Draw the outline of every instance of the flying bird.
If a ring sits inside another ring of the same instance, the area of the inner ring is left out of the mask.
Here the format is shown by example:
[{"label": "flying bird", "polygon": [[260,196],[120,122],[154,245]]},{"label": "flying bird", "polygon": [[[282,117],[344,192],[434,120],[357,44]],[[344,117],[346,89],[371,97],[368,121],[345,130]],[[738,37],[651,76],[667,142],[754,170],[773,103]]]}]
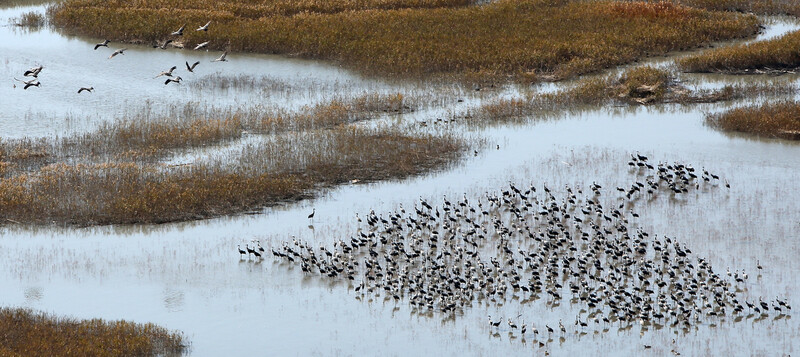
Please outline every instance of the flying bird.
[{"label": "flying bird", "polygon": [[207,31],[209,26],[211,22],[210,20],[209,22],[202,26],[196,29],[196,31]]},{"label": "flying bird", "polygon": [[94,46],[94,50],[96,50],[100,47],[108,47],[108,43],[111,42],[107,39],[106,38],[103,42],[99,43],[98,43]]},{"label": "flying bird", "polygon": [[153,46],[153,48],[157,48],[166,49],[166,46],[170,43],[174,41],[170,39],[167,39],[163,44],[159,45],[157,41]]},{"label": "flying bird", "polygon": [[225,51],[216,59],[211,62],[220,62],[227,61],[226,58],[228,51]]},{"label": "flying bird", "polygon": [[166,85],[172,82],[179,84],[182,79],[180,76],[178,76],[173,79],[174,78],[168,78],[165,82],[164,84]]},{"label": "flying bird", "polygon": [[208,41],[201,43],[197,45],[194,49],[194,50],[198,50],[198,49],[206,47],[209,43],[209,41]]},{"label": "flying bird", "polygon": [[172,72],[178,67],[176,66],[172,66],[169,70],[163,71],[161,73],[154,77],[155,78],[157,78],[161,76],[165,76],[172,77]]},{"label": "flying bird", "polygon": [[186,65],[186,67],[189,72],[193,72],[194,68],[201,62],[199,61],[197,61],[190,66],[187,60]]},{"label": "flying bird", "polygon": [[81,87],[78,91],[77,93],[79,94],[84,91],[87,91],[91,93],[95,89],[92,87]]},{"label": "flying bird", "polygon": [[37,80],[32,80],[34,81],[26,82],[25,82],[26,84],[23,89],[25,90],[32,86],[36,86],[38,87],[40,86],[40,82]]},{"label": "flying bird", "polygon": [[171,35],[176,36],[181,36],[183,35],[183,31],[185,28],[186,24],[182,25],[177,31],[171,33]]},{"label": "flying bird", "polygon": [[109,60],[117,55],[122,54],[124,55],[124,51],[128,50],[126,49],[128,48],[122,48],[124,49],[119,49],[112,53],[108,58]]},{"label": "flying bird", "polygon": [[34,67],[26,71],[23,75],[26,76],[38,77],[39,73],[42,71],[43,67],[44,66],[38,65],[40,66]]}]

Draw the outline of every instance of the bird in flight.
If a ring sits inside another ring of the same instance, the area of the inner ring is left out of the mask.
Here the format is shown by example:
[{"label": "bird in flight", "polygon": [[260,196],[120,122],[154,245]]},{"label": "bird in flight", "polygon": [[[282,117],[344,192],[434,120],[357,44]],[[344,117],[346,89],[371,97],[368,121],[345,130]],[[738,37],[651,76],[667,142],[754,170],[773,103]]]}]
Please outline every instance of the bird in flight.
[{"label": "bird in flight", "polygon": [[77,93],[79,94],[84,91],[87,91],[91,93],[95,89],[92,87],[81,87],[78,91]]},{"label": "bird in flight", "polygon": [[161,73],[154,77],[155,78],[157,78],[161,76],[165,76],[172,77],[172,72],[178,67],[176,66],[172,66],[169,70],[163,71]]},{"label": "bird in flight", "polygon": [[182,36],[183,34],[183,30],[184,30],[186,25],[184,23],[184,25],[180,27],[177,31],[171,33],[171,35],[176,36]]},{"label": "bird in flight", "polygon": [[193,70],[200,62],[201,61],[197,61],[191,65],[190,66],[187,60],[186,65],[186,67],[189,72],[193,72]]},{"label": "bird in flight", "polygon": [[211,62],[220,62],[227,61],[226,57],[228,53],[228,51],[225,51],[216,59]]},{"label": "bird in flight", "polygon": [[43,67],[44,66],[39,65],[39,66],[31,68],[25,72],[24,73],[23,75],[26,76],[38,77],[39,73],[42,71]]},{"label": "bird in flight", "polygon": [[209,41],[208,41],[201,43],[197,45],[194,49],[194,50],[198,50],[198,49],[206,47],[209,43]]},{"label": "bird in flight", "polygon": [[179,84],[181,82],[182,78],[179,76],[178,76],[173,79],[174,78],[168,78],[165,82],[164,84],[166,85],[172,82]]},{"label": "bird in flight", "polygon": [[107,39],[106,38],[103,42],[99,43],[98,43],[94,46],[94,50],[96,50],[100,47],[108,47],[108,43],[111,42]]},{"label": "bird in flight", "polygon": [[25,85],[23,89],[26,90],[30,87],[33,86],[39,87],[40,86],[40,82],[37,80],[35,79],[27,82],[23,82],[25,83]]},{"label": "bird in flight", "polygon": [[119,49],[113,52],[108,58],[109,60],[117,55],[122,54],[124,55],[124,51],[128,50],[126,49],[128,48],[122,48],[124,49]]},{"label": "bird in flight", "polygon": [[157,48],[166,49],[166,46],[170,43],[174,41],[170,39],[167,39],[163,44],[159,45],[158,42],[155,42],[154,46],[153,44],[153,48]]},{"label": "bird in flight", "polygon": [[211,22],[210,20],[209,22],[202,26],[196,29],[196,31],[207,31],[209,26]]}]

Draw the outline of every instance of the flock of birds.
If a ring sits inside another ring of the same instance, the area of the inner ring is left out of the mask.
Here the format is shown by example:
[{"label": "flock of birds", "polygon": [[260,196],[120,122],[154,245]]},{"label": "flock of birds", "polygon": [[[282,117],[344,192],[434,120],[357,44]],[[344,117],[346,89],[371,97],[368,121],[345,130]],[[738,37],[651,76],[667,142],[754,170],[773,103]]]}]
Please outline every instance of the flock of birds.
[{"label": "flock of birds", "polygon": [[[511,318],[488,318],[488,327],[493,334],[507,327],[509,335],[533,338],[542,347],[555,336],[567,337],[568,331],[579,334],[606,332],[615,324],[623,331],[637,325],[688,331],[697,325],[714,324],[725,317],[763,319],[770,315],[777,319],[787,317],[792,307],[784,298],[748,300],[744,294],[750,276],[743,270],[719,272],[705,259],[695,256],[689,248],[677,238],[650,234],[637,226],[635,208],[638,199],[663,195],[677,197],[694,190],[720,189],[722,183],[717,175],[680,163],[651,165],[645,156],[634,154],[629,163],[637,178],[629,188],[619,187],[605,192],[594,182],[585,193],[581,188],[566,186],[561,197],[546,185],[519,188],[513,184],[499,193],[487,194],[476,202],[466,198],[451,203],[445,196],[441,205],[434,205],[422,199],[408,212],[403,207],[385,217],[371,212],[356,236],[336,240],[331,248],[294,239],[270,250],[275,259],[299,266],[304,273],[349,283],[359,298],[384,296],[384,300],[405,301],[419,314],[441,313],[448,318],[457,316],[472,305],[500,306],[514,300],[523,312],[525,304],[536,303],[552,307],[567,301],[581,308],[572,327],[532,323],[534,318],[523,313]],[[240,251],[241,256],[260,260],[264,250],[259,243]]]},{"label": "flock of birds", "polygon": [[[41,64],[24,72],[23,77],[33,77],[26,80],[14,79],[24,84],[23,89],[26,90],[31,87],[39,87],[41,83],[38,77],[44,67]],[[173,71],[177,70],[177,66],[173,66],[169,70],[163,71],[154,78],[164,76],[169,77],[165,80],[164,85],[171,83],[181,83],[182,79],[180,76],[173,76]],[[152,46],[155,48],[166,49],[169,44],[174,42],[174,39],[170,38],[159,44],[158,42]],[[120,48],[112,52],[108,59],[111,59],[119,55],[123,55],[128,48]],[[210,62],[227,62],[228,51],[226,50],[217,58]],[[190,65],[187,60],[185,64],[187,71],[193,73],[196,67],[200,64],[199,60]],[[183,35],[186,25],[183,25],[177,30],[169,35],[174,38]],[[110,40],[106,39],[104,41],[94,45],[94,50],[103,47],[109,48]],[[194,46],[194,50],[198,50],[207,47],[210,42],[206,41]],[[208,31],[211,23],[211,20],[204,25],[197,28],[196,31]],[[93,92],[94,87],[82,87],[76,92],[79,94],[83,92]]]}]

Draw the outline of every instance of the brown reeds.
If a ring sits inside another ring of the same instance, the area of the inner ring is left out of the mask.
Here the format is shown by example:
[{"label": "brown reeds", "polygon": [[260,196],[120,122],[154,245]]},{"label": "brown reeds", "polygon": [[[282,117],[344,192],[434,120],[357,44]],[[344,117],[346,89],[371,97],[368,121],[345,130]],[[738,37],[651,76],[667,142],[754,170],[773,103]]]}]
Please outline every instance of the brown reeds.
[{"label": "brown reeds", "polygon": [[797,17],[800,16],[800,3],[793,0],[672,0],[676,3],[688,6],[718,11],[734,11],[746,13],[752,13],[764,15],[789,15]]},{"label": "brown reeds", "polygon": [[21,308],[0,308],[0,355],[5,356],[152,356],[184,353],[187,347],[187,343],[181,334],[150,323],[140,324],[124,321],[105,321],[100,319],[82,320],[55,317],[50,315]]},{"label": "brown reeds", "polygon": [[462,144],[452,137],[421,134],[405,134],[391,129],[358,129],[354,127],[340,126],[333,129],[303,132],[293,132],[269,137],[257,145],[248,145],[239,154],[215,161],[174,167],[157,164],[149,165],[131,163],[77,164],[58,163],[46,166],[35,172],[0,179],[0,220],[31,223],[62,222],[80,225],[119,223],[153,223],[204,218],[246,211],[286,200],[296,199],[312,194],[311,189],[320,185],[333,185],[355,179],[366,181],[413,175],[441,166],[456,157],[462,149]]},{"label": "brown reeds", "polygon": [[228,0],[211,3],[168,0],[147,0],[132,2],[89,0],[69,0],[51,9],[51,18],[56,25],[78,33],[128,42],[149,42],[162,39],[186,22],[192,27],[212,20],[212,29],[207,32],[189,31],[180,39],[179,45],[189,46],[210,40],[210,48],[296,55],[305,57],[335,60],[370,73],[396,75],[416,75],[457,73],[466,78],[478,78],[561,79],[632,61],[645,56],[696,47],[714,41],[752,35],[758,30],[757,18],[749,15],[715,12],[666,3],[622,3],[610,1],[591,2],[563,0],[501,0],[477,6],[466,6],[464,1],[424,2],[425,6],[399,1],[340,1],[332,3],[348,11],[306,10],[281,10],[288,2],[267,0],[255,1]]},{"label": "brown reeds", "polygon": [[709,125],[727,131],[755,134],[759,136],[796,140],[800,140],[800,103],[793,101],[783,101],[763,104],[759,106],[750,106],[732,109],[721,113],[708,115],[706,119]]},{"label": "brown reeds", "polygon": [[[404,132],[389,128],[357,129],[349,125],[387,113],[395,113],[412,110],[413,101],[400,94],[388,95],[367,95],[346,100],[336,100],[302,108],[292,112],[259,108],[225,111],[198,108],[190,105],[172,108],[162,115],[154,115],[146,110],[136,115],[101,125],[96,131],[55,139],[0,139],[0,221],[32,223],[60,222],[78,225],[149,222],[153,223],[204,218],[247,211],[282,201],[313,195],[315,187],[334,185],[355,179],[366,181],[413,175],[441,166],[455,158],[463,148],[463,143],[451,136]],[[195,160],[185,165],[165,165],[160,161],[179,153],[232,141],[249,135],[248,144],[241,152],[221,155],[221,159],[210,161]]]},{"label": "brown reeds", "polygon": [[501,99],[482,105],[468,117],[468,123],[480,125],[488,123],[500,123],[514,121],[524,121],[533,118],[551,117],[563,111],[585,108],[595,108],[599,105],[611,104],[622,105],[635,105],[665,103],[677,103],[684,104],[729,101],[749,97],[784,95],[797,93],[798,87],[787,83],[750,84],[742,85],[727,85],[719,89],[707,90],[691,90],[677,81],[675,71],[649,66],[642,66],[629,69],[620,74],[579,80],[573,85],[555,92],[510,99]]},{"label": "brown reeds", "polygon": [[22,14],[18,17],[9,19],[9,23],[16,26],[27,27],[39,27],[45,25],[46,19],[44,15],[38,12],[30,11]]},{"label": "brown reeds", "polygon": [[705,51],[696,55],[686,57],[675,61],[680,69],[689,72],[755,73],[777,73],[796,70],[800,65],[800,31],[796,31],[774,39],[756,42],[748,44],[726,47]]}]

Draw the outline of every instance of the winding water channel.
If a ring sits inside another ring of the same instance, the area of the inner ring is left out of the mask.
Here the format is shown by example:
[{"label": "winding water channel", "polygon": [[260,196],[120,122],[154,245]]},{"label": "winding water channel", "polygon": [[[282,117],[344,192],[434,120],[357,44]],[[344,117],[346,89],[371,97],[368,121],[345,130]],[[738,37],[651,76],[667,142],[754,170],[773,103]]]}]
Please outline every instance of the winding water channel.
[{"label": "winding water channel", "polygon": [[[657,234],[678,237],[699,256],[707,258],[717,270],[746,270],[751,276],[746,294],[768,298],[781,297],[800,307],[800,189],[800,144],[721,133],[704,125],[704,114],[762,100],[755,98],[737,103],[609,108],[560,115],[553,120],[461,131],[486,142],[482,149],[444,170],[409,179],[343,186],[325,191],[316,199],[267,208],[260,214],[159,225],[132,225],[83,228],[1,226],[0,231],[0,306],[23,306],[67,316],[151,322],[184,332],[192,343],[192,356],[247,355],[543,355],[643,355],[642,344],[652,345],[654,355],[667,355],[672,348],[684,355],[798,355],[800,332],[798,319],[723,321],[714,327],[702,325],[686,333],[665,329],[642,332],[638,327],[623,331],[569,335],[543,349],[502,334],[495,338],[486,323],[486,316],[515,316],[523,312],[531,324],[555,326],[562,317],[569,323],[577,308],[565,303],[554,309],[541,304],[494,306],[477,304],[454,319],[416,315],[403,301],[359,301],[347,285],[305,276],[299,269],[269,258],[259,263],[241,261],[235,247],[258,238],[268,248],[296,238],[324,244],[356,234],[355,214],[384,213],[415,206],[421,196],[434,203],[444,197],[477,196],[507,188],[507,182],[583,186],[596,182],[610,188],[630,182],[627,161],[631,152],[645,153],[654,161],[679,161],[712,171],[729,180],[731,188],[696,192],[677,200],[661,196],[640,207],[640,227]],[[4,24],[25,11],[45,11],[39,6],[0,8],[0,134],[4,138],[51,136],[91,129],[100,122],[148,108],[191,105],[225,108],[260,105],[294,108],[332,98],[420,90],[418,84],[363,77],[327,63],[255,54],[230,54],[228,63],[211,63],[218,53],[155,49],[129,45],[125,55],[107,59],[110,49],[91,50],[98,39],[67,36],[48,28],[31,31]],[[190,83],[211,74],[266,76],[282,85],[256,91],[197,87]],[[462,103],[428,108],[425,113],[408,114],[407,121],[435,113],[460,113],[488,98],[514,94],[518,88],[478,95],[466,89],[448,88],[449,94],[472,97]],[[686,76],[701,87],[754,81],[797,82],[794,74],[777,77]],[[196,74],[179,73],[187,81],[181,86],[165,85],[153,75],[171,66],[201,60]],[[43,64],[42,87],[22,90],[13,79],[34,65]],[[774,19],[759,39],[800,28],[789,19]],[[95,86],[95,93],[75,93],[80,86]],[[305,217],[316,208],[313,227]],[[652,59],[663,64],[671,58]],[[757,273],[757,260],[765,267]]]}]

